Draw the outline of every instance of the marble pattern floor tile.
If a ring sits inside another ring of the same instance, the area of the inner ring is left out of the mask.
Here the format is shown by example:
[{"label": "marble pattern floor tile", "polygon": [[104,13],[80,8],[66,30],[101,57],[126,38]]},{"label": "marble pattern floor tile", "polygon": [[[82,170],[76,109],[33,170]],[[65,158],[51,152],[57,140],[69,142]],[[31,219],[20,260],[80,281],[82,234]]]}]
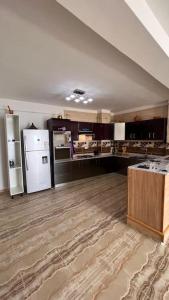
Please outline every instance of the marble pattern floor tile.
[{"label": "marble pattern floor tile", "polygon": [[169,300],[169,242],[163,245],[131,228],[126,224],[127,204],[127,177],[120,175],[112,174],[95,177],[61,187],[43,192],[16,198],[12,201],[7,194],[0,194],[0,299],[4,300],[13,299],[19,299],[44,300],[48,299],[65,300],[136,300]]}]

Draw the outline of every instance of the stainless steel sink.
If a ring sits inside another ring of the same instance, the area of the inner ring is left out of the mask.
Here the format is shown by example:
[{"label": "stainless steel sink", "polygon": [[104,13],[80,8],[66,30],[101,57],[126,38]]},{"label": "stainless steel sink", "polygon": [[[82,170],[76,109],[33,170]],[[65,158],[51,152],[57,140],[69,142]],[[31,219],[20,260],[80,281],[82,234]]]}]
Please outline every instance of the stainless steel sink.
[{"label": "stainless steel sink", "polygon": [[145,165],[140,165],[136,168],[146,169],[150,169],[150,167],[144,164]]}]

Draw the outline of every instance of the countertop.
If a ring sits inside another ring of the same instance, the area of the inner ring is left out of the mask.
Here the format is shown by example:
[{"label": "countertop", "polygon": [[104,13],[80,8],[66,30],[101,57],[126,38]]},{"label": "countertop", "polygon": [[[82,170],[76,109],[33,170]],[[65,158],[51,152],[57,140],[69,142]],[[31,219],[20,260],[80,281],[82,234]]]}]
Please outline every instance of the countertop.
[{"label": "countertop", "polygon": [[55,163],[58,163],[72,161],[77,161],[84,160],[93,159],[107,157],[114,157],[112,156],[129,158],[131,157],[128,153],[126,154],[116,154],[106,153],[102,153],[98,155],[95,155],[91,153],[87,154],[85,154],[86,155],[90,155],[90,157],[84,157],[83,158],[84,154],[83,154],[74,155],[73,158],[69,158],[65,159],[55,160]]},{"label": "countertop", "polygon": [[169,156],[165,156],[163,157],[159,157],[152,160],[150,160],[148,159],[143,162],[137,164],[132,166],[129,166],[130,169],[135,169],[146,172],[156,173],[164,175],[169,175]]},{"label": "countertop", "polygon": [[83,158],[84,154],[82,154],[74,155],[73,158],[69,158],[65,159],[55,160],[55,163],[60,163],[64,162],[85,160],[92,159],[108,157],[120,157],[128,159],[131,158],[137,158],[144,159],[145,157],[145,162],[148,159],[155,159],[159,157],[154,155],[147,156],[147,158],[146,159],[144,154],[130,153],[125,153],[127,154],[118,153],[114,154],[108,153],[102,153],[98,155],[95,155],[91,153],[86,153],[85,155],[92,155],[89,157],[84,157]]}]

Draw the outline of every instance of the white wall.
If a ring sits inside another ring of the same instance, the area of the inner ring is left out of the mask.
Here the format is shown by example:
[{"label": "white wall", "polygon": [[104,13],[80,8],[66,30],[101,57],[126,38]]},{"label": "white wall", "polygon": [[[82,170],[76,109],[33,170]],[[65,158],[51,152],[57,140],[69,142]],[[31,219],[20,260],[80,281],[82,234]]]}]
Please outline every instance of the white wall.
[{"label": "white wall", "polygon": [[7,100],[1,100],[0,98],[0,191],[7,188],[8,184],[7,167],[6,148],[5,133],[4,124],[5,110],[8,104],[10,105],[11,109],[14,109],[14,112],[20,116],[20,122],[21,130],[25,128],[30,124],[33,122],[37,127],[42,129],[46,128],[46,121],[52,117],[54,115],[60,114],[64,115],[64,108],[62,107],[52,106],[48,105],[44,105],[37,103],[23,102],[19,101]]},{"label": "white wall", "polygon": [[82,109],[78,109],[67,107],[56,106],[31,102],[19,101],[11,99],[4,99],[0,98],[0,191],[8,187],[7,165],[6,150],[6,144],[5,135],[4,122],[5,112],[6,111],[8,104],[13,111],[20,116],[20,124],[21,130],[25,128],[33,122],[35,126],[41,129],[46,128],[46,121],[52,117],[56,116],[60,114],[64,117],[64,112],[67,111],[73,110],[73,112],[97,113],[97,110]]}]

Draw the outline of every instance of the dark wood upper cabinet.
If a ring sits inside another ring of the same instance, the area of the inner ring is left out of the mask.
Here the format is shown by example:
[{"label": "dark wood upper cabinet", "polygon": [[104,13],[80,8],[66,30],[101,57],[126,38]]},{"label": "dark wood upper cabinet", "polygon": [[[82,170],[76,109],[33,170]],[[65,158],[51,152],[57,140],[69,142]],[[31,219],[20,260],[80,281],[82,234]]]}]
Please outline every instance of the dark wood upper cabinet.
[{"label": "dark wood upper cabinet", "polygon": [[71,132],[72,140],[74,141],[78,140],[79,130],[79,122],[75,121],[71,121]]},{"label": "dark wood upper cabinet", "polygon": [[103,128],[103,124],[99,123],[94,123],[93,130],[94,135],[95,135],[94,139],[97,140],[101,140],[103,136],[104,132]]},{"label": "dark wood upper cabinet", "polygon": [[114,136],[114,124],[108,124],[98,123],[94,123],[93,130],[93,131],[95,135],[95,140],[113,140]]},{"label": "dark wood upper cabinet", "polygon": [[155,140],[166,141],[166,135],[167,123],[167,119],[165,118],[161,118],[157,119],[154,119],[142,121],[130,122],[126,123],[125,130],[125,139],[128,140]]},{"label": "dark wood upper cabinet", "polygon": [[79,127],[78,128],[79,132],[86,132],[84,133],[89,132],[93,132],[93,123],[89,122],[78,122],[79,126],[78,124]]},{"label": "dark wood upper cabinet", "polygon": [[126,123],[125,130],[125,139],[128,140],[139,140],[143,138],[142,134],[141,125],[142,127],[142,122],[136,121],[138,122],[130,122]]},{"label": "dark wood upper cabinet", "polygon": [[134,123],[133,122],[129,122],[125,124],[125,140],[132,140],[133,134],[133,132],[131,132],[135,129],[133,129],[134,127]]},{"label": "dark wood upper cabinet", "polygon": [[167,119],[165,118],[159,118],[161,119],[156,119],[144,121],[144,136],[146,140],[159,140],[166,141],[167,122]]},{"label": "dark wood upper cabinet", "polygon": [[68,119],[60,119],[52,118],[48,120],[47,121],[47,128],[52,131],[54,130],[56,131],[63,130],[64,127],[66,131],[70,131],[71,129],[71,121]]},{"label": "dark wood upper cabinet", "polygon": [[[114,124],[93,123],[89,122],[83,122],[71,121],[68,119],[58,119],[52,118],[47,121],[47,127],[50,131],[57,130],[62,130],[63,128],[66,130],[71,131],[72,135],[72,140],[78,140],[78,134],[81,132],[93,132],[95,140],[113,140],[114,136]],[[125,140],[153,140],[166,141],[167,123],[167,118],[160,118],[156,119],[142,121],[130,122],[126,123],[125,128]]]},{"label": "dark wood upper cabinet", "polygon": [[114,124],[103,124],[105,125],[104,134],[105,139],[109,140],[113,140],[114,138]]}]

